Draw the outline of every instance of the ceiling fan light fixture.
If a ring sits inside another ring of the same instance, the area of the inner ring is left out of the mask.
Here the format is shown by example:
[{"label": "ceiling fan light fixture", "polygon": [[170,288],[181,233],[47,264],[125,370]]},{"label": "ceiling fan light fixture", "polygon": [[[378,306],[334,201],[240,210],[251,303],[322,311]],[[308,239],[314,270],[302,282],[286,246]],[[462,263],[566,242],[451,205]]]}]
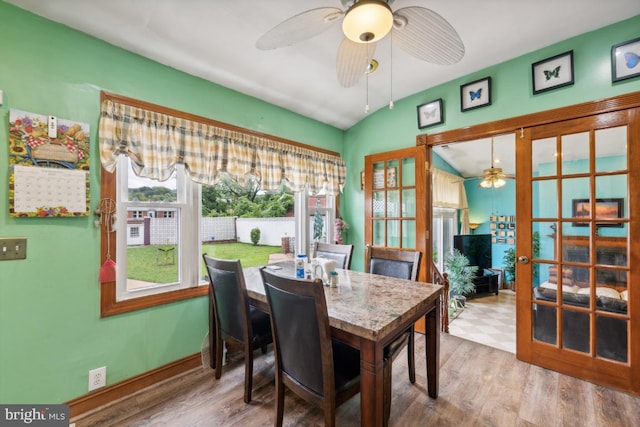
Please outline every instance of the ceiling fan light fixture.
[{"label": "ceiling fan light fixture", "polygon": [[379,0],[360,0],[351,7],[346,13],[344,17],[342,26],[345,36],[352,41],[358,43],[369,43],[378,41],[387,35],[391,29],[394,21],[393,14],[390,7],[385,1]]}]

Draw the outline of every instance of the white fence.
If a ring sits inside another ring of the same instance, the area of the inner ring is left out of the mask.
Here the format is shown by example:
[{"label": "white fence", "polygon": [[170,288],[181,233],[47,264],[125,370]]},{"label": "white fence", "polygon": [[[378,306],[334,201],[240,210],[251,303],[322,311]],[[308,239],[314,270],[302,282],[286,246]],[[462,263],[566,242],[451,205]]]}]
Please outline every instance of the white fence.
[{"label": "white fence", "polygon": [[[247,218],[225,217],[203,217],[200,224],[200,238],[201,242],[218,241],[236,241],[246,243],[251,243],[250,233],[253,228],[259,228],[261,232],[259,245],[281,246],[283,237],[295,237],[295,218],[291,217],[273,218]],[[177,243],[177,230],[175,218],[149,218],[149,245],[164,245]],[[129,245],[135,244],[129,235]]]}]

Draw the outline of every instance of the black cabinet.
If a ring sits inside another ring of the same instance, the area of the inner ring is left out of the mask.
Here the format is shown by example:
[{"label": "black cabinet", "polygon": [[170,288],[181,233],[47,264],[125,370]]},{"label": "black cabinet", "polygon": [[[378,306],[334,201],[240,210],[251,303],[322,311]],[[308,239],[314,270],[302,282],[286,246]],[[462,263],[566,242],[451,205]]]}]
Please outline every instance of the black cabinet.
[{"label": "black cabinet", "polygon": [[499,291],[499,280],[500,274],[494,272],[490,270],[485,270],[482,276],[478,275],[473,281],[476,290],[464,296],[471,297],[482,296],[488,294],[493,294],[498,295]]}]

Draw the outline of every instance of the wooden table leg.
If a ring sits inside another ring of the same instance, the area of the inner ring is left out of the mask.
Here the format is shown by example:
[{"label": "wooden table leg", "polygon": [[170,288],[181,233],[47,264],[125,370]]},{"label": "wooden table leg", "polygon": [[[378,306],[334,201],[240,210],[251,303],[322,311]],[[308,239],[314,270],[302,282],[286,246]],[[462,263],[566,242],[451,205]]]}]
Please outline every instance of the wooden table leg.
[{"label": "wooden table leg", "polygon": [[440,297],[434,303],[434,307],[425,315],[426,331],[426,363],[428,386],[428,395],[434,399],[438,397],[439,383],[439,358],[440,336]]},{"label": "wooden table leg", "polygon": [[360,349],[361,360],[360,364],[361,384],[361,426],[383,426],[383,353],[382,348],[377,348],[375,342],[371,341],[363,340]]}]

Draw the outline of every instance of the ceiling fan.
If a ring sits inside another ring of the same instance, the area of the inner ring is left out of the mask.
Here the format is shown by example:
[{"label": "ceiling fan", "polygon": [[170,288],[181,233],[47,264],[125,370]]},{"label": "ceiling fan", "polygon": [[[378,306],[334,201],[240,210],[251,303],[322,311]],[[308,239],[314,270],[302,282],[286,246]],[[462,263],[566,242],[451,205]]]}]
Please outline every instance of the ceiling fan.
[{"label": "ceiling fan", "polygon": [[494,167],[494,141],[491,137],[491,167],[483,170],[483,178],[479,185],[480,187],[485,188],[499,188],[505,185],[506,183],[505,179],[514,179],[515,177],[511,175],[504,174],[502,168]]},{"label": "ceiling fan", "polygon": [[455,64],[464,56],[465,48],[460,36],[447,20],[432,10],[418,6],[406,7],[393,11],[390,6],[394,0],[339,0],[345,10],[333,7],[324,7],[308,10],[285,20],[261,36],[256,43],[257,49],[268,50],[288,46],[311,38],[324,32],[337,22],[342,20],[342,29],[345,36],[338,50],[336,65],[337,77],[342,87],[353,87],[371,66],[377,42],[391,33],[391,43],[418,59],[428,62],[443,65]]}]

